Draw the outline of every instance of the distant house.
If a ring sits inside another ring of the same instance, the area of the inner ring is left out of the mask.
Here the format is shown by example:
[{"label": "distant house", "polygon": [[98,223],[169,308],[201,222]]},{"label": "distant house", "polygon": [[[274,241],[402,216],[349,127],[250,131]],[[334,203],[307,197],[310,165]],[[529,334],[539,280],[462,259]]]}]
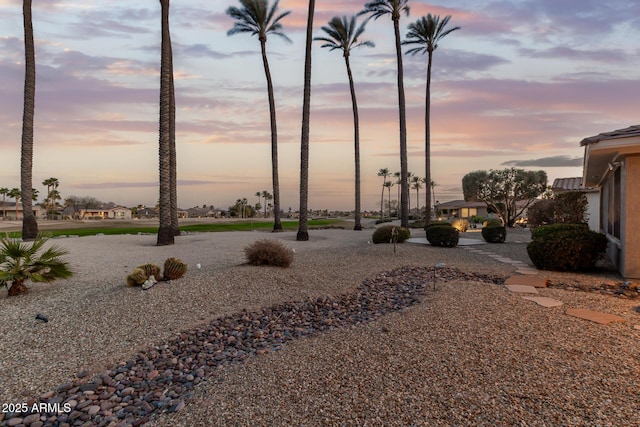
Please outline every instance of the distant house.
[{"label": "distant house", "polygon": [[588,216],[588,223],[591,230],[600,231],[600,190],[595,187],[582,187],[582,177],[573,177],[571,178],[559,178],[554,180],[551,189],[554,195],[561,194],[567,192],[581,192],[585,194],[588,202],[587,212]]},{"label": "distant house", "polygon": [[185,217],[192,218],[219,218],[223,216],[222,211],[215,209],[212,206],[208,208],[206,207],[196,207],[190,208],[186,210],[187,216]]},{"label": "distant house", "polygon": [[80,209],[78,212],[78,216],[82,219],[96,220],[113,219],[117,219],[128,220],[132,219],[132,213],[131,209],[125,207],[119,206],[114,206],[109,208],[89,209]]},{"label": "distant house", "polygon": [[482,202],[467,202],[463,200],[455,200],[436,205],[437,216],[440,218],[449,219],[464,219],[471,220],[475,216],[479,216],[487,219],[489,215],[486,203]]},{"label": "distant house", "polygon": [[[8,220],[23,220],[23,213],[22,204],[19,200],[16,211],[16,202],[4,202],[0,201],[0,218]],[[34,216],[38,219],[44,218],[45,214],[45,210],[39,205],[33,205]],[[6,217],[2,216],[6,213]]]},{"label": "distant house", "polygon": [[600,191],[600,231],[605,233],[609,241],[607,252],[611,259],[617,266],[621,274],[627,278],[640,279],[640,124],[626,128],[604,133],[582,139],[580,145],[584,147],[583,174],[582,184],[586,187],[597,187]]},{"label": "distant house", "polygon": [[142,208],[138,208],[135,214],[135,218],[140,219],[147,219],[156,218],[158,217],[158,213],[155,209],[146,207]]}]

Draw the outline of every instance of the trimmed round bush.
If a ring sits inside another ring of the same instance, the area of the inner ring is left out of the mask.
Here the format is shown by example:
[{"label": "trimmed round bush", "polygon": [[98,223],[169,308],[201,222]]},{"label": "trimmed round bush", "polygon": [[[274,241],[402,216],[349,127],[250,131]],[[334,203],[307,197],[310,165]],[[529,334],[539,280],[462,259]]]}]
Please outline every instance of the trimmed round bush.
[{"label": "trimmed round bush", "polygon": [[459,234],[458,230],[450,226],[439,225],[434,225],[426,228],[426,237],[430,244],[434,246],[445,247],[453,247],[457,246],[459,239]]},{"label": "trimmed round bush", "polygon": [[293,253],[291,249],[287,248],[284,244],[279,241],[270,239],[262,239],[256,241],[244,249],[248,263],[252,265],[266,265],[282,267],[289,267],[293,260]]},{"label": "trimmed round bush", "polygon": [[410,236],[410,229],[403,227],[390,225],[386,225],[378,228],[374,231],[372,238],[373,243],[377,244],[380,243],[392,243],[393,234],[395,229],[397,234],[396,237],[396,243],[402,243],[407,240]]},{"label": "trimmed round bush", "polygon": [[486,219],[483,223],[483,227],[499,226],[503,226],[502,221],[501,223],[500,219],[494,218],[488,218],[490,219]]},{"label": "trimmed round bush", "polygon": [[425,229],[435,226],[451,226],[451,223],[441,220],[435,220],[437,221],[432,221],[428,223],[425,227]]},{"label": "trimmed round bush", "polygon": [[503,243],[506,239],[506,228],[503,226],[488,226],[490,227],[485,227],[481,229],[482,236],[485,241],[489,243]]},{"label": "trimmed round bush", "polygon": [[528,255],[536,268],[544,270],[563,271],[585,271],[594,269],[596,262],[607,246],[607,240],[604,234],[592,231],[582,224],[555,224],[536,228],[532,233],[533,240],[527,246]]}]

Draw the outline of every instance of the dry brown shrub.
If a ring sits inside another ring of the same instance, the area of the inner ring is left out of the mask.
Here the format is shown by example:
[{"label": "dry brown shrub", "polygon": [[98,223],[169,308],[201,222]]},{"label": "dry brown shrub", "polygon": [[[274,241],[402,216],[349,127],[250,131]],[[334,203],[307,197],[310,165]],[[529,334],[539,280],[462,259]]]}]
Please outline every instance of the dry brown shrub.
[{"label": "dry brown shrub", "polygon": [[261,239],[263,240],[258,240],[245,248],[245,255],[250,265],[268,265],[282,267],[289,267],[293,260],[293,252],[279,241],[270,239]]}]

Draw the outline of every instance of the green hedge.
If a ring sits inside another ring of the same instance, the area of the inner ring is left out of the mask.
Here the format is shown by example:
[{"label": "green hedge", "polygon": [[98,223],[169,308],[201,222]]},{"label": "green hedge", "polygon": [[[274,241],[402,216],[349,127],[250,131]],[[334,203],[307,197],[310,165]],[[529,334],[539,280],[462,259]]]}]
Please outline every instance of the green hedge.
[{"label": "green hedge", "polygon": [[451,226],[451,223],[442,220],[438,220],[436,221],[432,221],[428,223],[425,227],[425,229],[435,226]]},{"label": "green hedge", "polygon": [[490,226],[484,227],[481,231],[483,239],[489,243],[501,243],[505,242],[506,238],[506,228],[503,226]]},{"label": "green hedge", "polygon": [[538,269],[558,271],[583,271],[593,269],[601,253],[605,252],[607,245],[607,240],[604,234],[591,231],[585,224],[553,224],[551,225],[541,226],[532,231],[532,240],[527,247],[528,254],[532,262]]},{"label": "green hedge", "polygon": [[459,239],[459,231],[449,225],[431,225],[426,228],[426,237],[430,244],[434,246],[445,247],[453,247],[457,246]]}]

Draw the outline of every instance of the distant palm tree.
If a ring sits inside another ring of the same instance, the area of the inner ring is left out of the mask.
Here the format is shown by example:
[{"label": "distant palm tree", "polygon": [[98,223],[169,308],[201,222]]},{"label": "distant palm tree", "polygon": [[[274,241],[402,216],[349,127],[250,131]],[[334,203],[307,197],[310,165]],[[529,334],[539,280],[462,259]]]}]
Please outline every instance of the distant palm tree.
[{"label": "distant palm tree", "polygon": [[391,189],[394,185],[395,184],[391,181],[386,181],[384,184],[383,191],[386,187],[388,191],[388,217],[391,218],[391,198],[390,193]]},{"label": "distant palm tree", "polygon": [[422,187],[422,183],[424,182],[424,178],[421,178],[417,176],[412,176],[411,181],[412,185],[412,189],[416,190],[416,194],[417,206],[416,208],[418,216],[420,211],[419,208],[419,191]]},{"label": "distant palm tree", "polygon": [[408,176],[408,159],[407,142],[406,119],[406,106],[403,79],[403,69],[400,30],[399,23],[402,13],[409,15],[409,11],[408,0],[373,0],[366,3],[361,14],[369,14],[372,18],[377,19],[386,15],[390,15],[393,22],[395,38],[397,62],[397,78],[399,110],[400,146],[401,182],[401,193],[400,208],[401,226],[408,227],[408,199],[409,195]]},{"label": "distant palm tree", "polygon": [[160,0],[162,19],[161,63],[160,78],[160,115],[159,138],[159,180],[160,184],[159,199],[159,226],[157,240],[157,246],[174,244],[175,231],[172,226],[171,197],[172,189],[171,144],[176,138],[170,134],[176,129],[170,122],[175,118],[175,114],[170,111],[174,108],[172,90],[173,75],[172,64],[172,54],[169,21],[169,14],[170,0]]},{"label": "distant palm tree", "polygon": [[[54,177],[50,177],[42,182],[42,185],[45,185],[47,188],[47,195],[45,199],[45,205],[47,209],[48,219],[50,215],[52,208],[52,201],[51,194],[54,189],[56,192],[59,185],[59,180]],[[59,197],[59,192],[58,195]]]},{"label": "distant palm tree", "polygon": [[230,7],[225,11],[228,15],[236,20],[232,29],[227,32],[228,36],[240,33],[247,33],[258,36],[261,48],[262,58],[267,82],[270,116],[271,135],[272,179],[275,210],[273,231],[282,231],[282,226],[280,216],[280,195],[278,171],[277,132],[275,100],[272,80],[266,52],[267,35],[279,36],[288,42],[292,42],[282,31],[282,24],[279,22],[291,12],[289,10],[276,16],[279,1],[276,0],[270,8],[268,0],[239,0],[242,7]]},{"label": "distant palm tree", "polygon": [[296,236],[297,241],[308,241],[309,237],[307,224],[308,216],[308,180],[309,158],[310,120],[311,84],[312,59],[311,55],[312,51],[313,33],[313,20],[315,8],[315,0],[309,0],[306,35],[305,51],[304,82],[302,114],[301,139],[300,184],[299,194],[300,196],[299,219],[299,228]]},{"label": "distant palm tree", "polygon": [[393,175],[396,179],[395,183],[397,187],[397,198],[398,202],[400,199],[401,179],[401,172],[399,171],[397,171],[393,173]]},{"label": "distant palm tree", "polygon": [[[38,234],[38,225],[33,211],[32,188],[33,145],[34,139],[34,117],[36,74],[34,36],[32,22],[32,0],[23,0],[23,18],[25,53],[25,70],[23,115],[21,149],[21,188],[23,213],[22,232],[22,240],[34,240]],[[16,206],[16,217],[17,215],[17,204]]]},{"label": "distant palm tree", "polygon": [[387,181],[387,177],[389,177],[390,173],[388,168],[382,168],[378,170],[377,176],[383,177],[382,191],[381,198],[381,218],[384,217],[384,209],[383,205],[384,195],[385,185]]},{"label": "distant palm tree", "polygon": [[6,218],[6,197],[8,194],[10,189],[2,187],[4,188],[0,188],[0,193],[3,197],[3,220],[7,219]]},{"label": "distant palm tree", "polygon": [[356,24],[356,17],[352,16],[349,21],[345,15],[342,19],[335,17],[330,20],[328,25],[321,28],[328,36],[313,38],[316,40],[326,42],[321,47],[326,47],[332,50],[341,50],[345,61],[351,96],[354,122],[354,141],[355,163],[355,223],[354,230],[361,230],[361,210],[360,177],[360,156],[359,133],[359,123],[357,103],[354,83],[349,59],[351,53],[351,49],[362,46],[374,47],[374,43],[370,41],[360,41],[359,38],[364,31],[366,22],[357,27]]},{"label": "distant palm tree", "polygon": [[[431,74],[433,56],[433,52],[437,47],[439,41],[453,31],[460,29],[460,27],[445,29],[451,17],[447,16],[441,20],[439,16],[429,14],[408,26],[409,31],[406,36],[406,40],[401,44],[406,45],[418,45],[407,51],[407,54],[427,53],[428,57],[426,91],[425,130],[425,182],[431,182],[431,175],[430,164],[431,160],[430,149],[430,96]],[[430,192],[426,190],[425,217],[426,221],[430,218],[432,201]]]}]

